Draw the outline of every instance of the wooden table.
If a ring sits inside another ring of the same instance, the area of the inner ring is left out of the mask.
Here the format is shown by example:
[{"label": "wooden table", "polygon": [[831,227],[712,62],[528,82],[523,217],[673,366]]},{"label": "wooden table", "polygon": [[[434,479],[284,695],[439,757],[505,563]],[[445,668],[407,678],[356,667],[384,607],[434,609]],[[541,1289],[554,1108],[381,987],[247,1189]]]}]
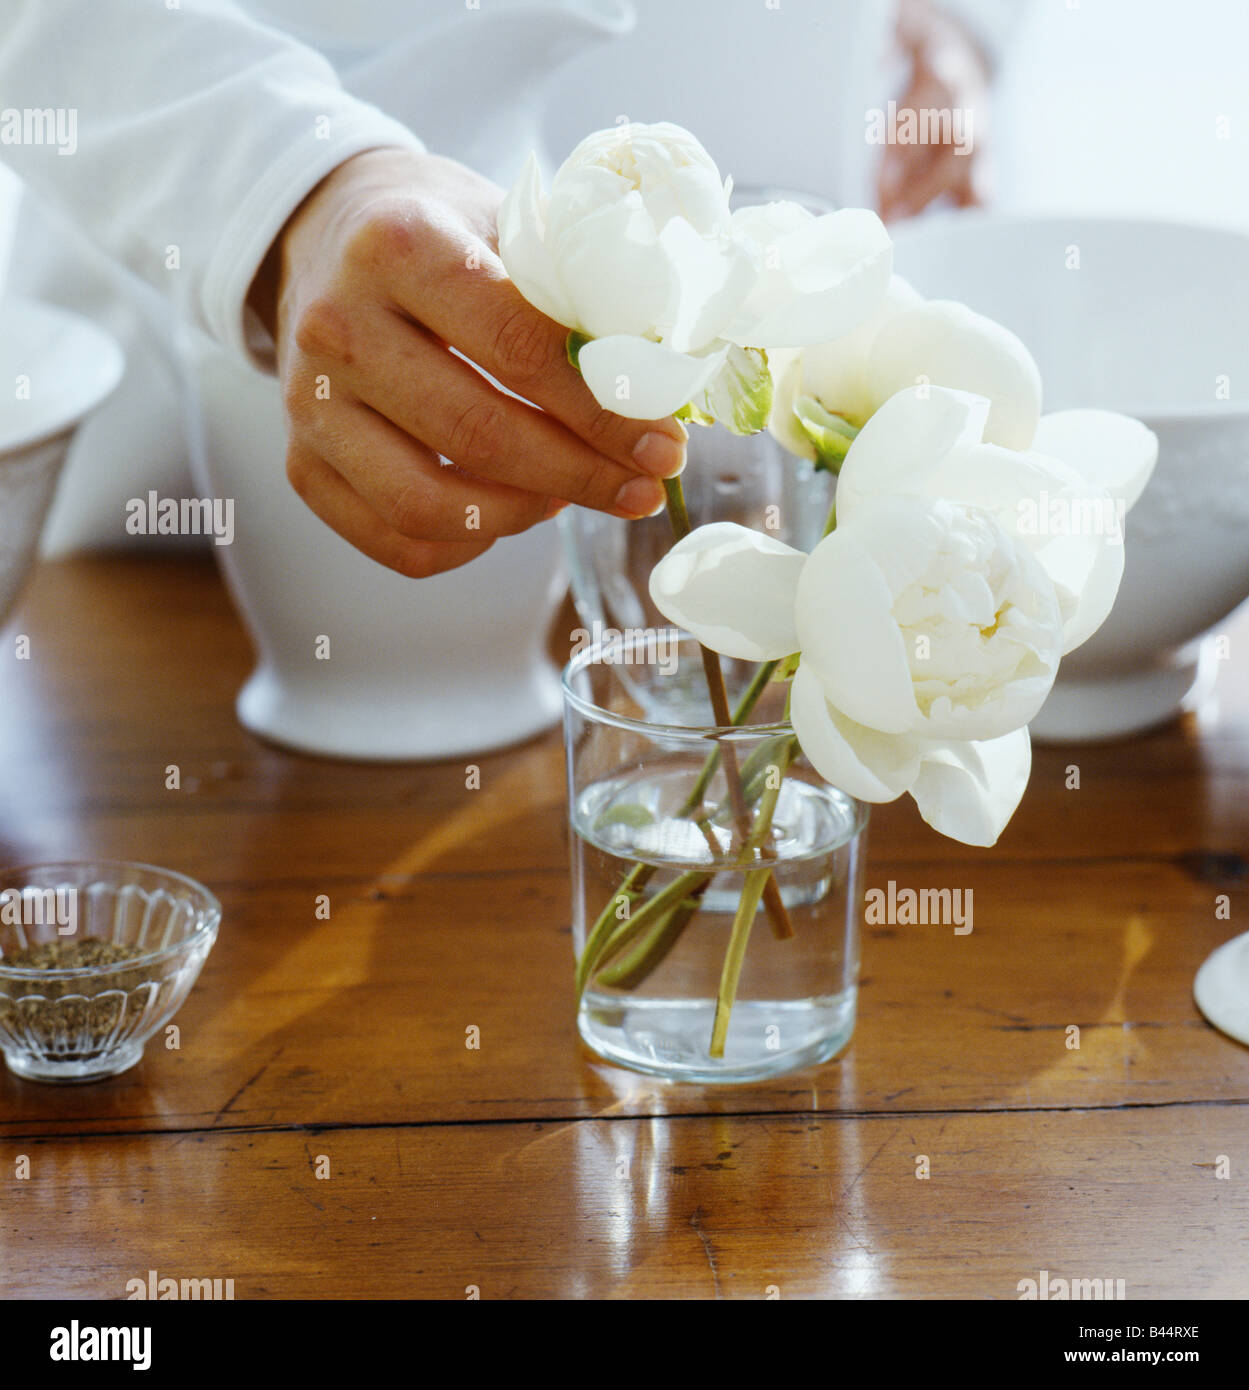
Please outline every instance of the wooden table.
[{"label": "wooden table", "polygon": [[[771,1084],[721,1089],[669,1086],[595,1061],[574,1034],[561,751],[556,734],[481,762],[481,790],[466,792],[464,764],[364,766],[294,756],[257,742],[236,725],[232,699],[250,664],[249,646],[208,561],[102,558],[44,565],[0,648],[0,856],[5,862],[98,855],[155,861],[203,879],[224,901],[222,935],[180,1017],[180,1049],[153,1042],[140,1066],[112,1081],[72,1089],[34,1085],[0,1072],[0,1294],[120,1298],[136,1276],[233,1278],[237,1297],[732,1297],[1018,1297],[1019,1280],[1037,1276],[1124,1279],[1128,1298],[1249,1295],[1249,1052],[1204,1024],[1191,1001],[1191,979],[1205,955],[1249,920],[1249,623],[1235,625],[1215,709],[1117,746],[1038,750],[1029,796],[995,851],[975,851],[929,833],[907,800],[874,812],[867,886],[955,884],[974,890],[974,933],[931,927],[866,928],[858,1034],[843,1059]],[[30,636],[31,660],[15,660],[14,633]],[[330,920],[316,918],[317,895],[330,896]]]}]

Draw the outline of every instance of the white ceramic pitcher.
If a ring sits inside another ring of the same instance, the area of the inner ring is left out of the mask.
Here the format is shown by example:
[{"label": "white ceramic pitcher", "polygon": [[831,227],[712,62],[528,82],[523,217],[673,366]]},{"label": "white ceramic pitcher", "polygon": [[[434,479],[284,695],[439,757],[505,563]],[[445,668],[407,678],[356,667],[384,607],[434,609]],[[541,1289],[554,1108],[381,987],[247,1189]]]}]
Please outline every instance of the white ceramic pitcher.
[{"label": "white ceramic pitcher", "polygon": [[248,730],[303,751],[365,759],[427,759],[480,753],[527,738],[558,720],[560,709],[558,676],[545,651],[546,632],[567,584],[554,522],[499,541],[485,555],[453,572],[417,581],[383,568],[337,536],[301,502],[284,477],[285,436],[278,386],[209,345],[199,363],[206,443],[204,494],[234,501],[234,539],[217,552],[234,600],[256,647],[258,664],[237,698],[237,714]]}]

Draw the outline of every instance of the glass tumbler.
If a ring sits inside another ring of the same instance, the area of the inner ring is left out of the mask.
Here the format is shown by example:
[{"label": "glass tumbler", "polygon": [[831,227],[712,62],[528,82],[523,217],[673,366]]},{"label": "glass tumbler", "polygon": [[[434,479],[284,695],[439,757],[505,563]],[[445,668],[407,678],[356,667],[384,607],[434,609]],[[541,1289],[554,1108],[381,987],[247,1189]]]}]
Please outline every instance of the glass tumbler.
[{"label": "glass tumbler", "polygon": [[654,721],[647,716],[664,684],[703,673],[698,643],[672,629],[655,629],[588,646],[576,655],[563,673],[572,870],[572,903],[579,1033],[595,1053],[638,1071],[691,1082],[753,1082],[827,1060],[846,1046],[854,1029],[867,807],[821,778],[803,758],[784,715],[784,684],[767,685],[749,723],[734,727]]}]

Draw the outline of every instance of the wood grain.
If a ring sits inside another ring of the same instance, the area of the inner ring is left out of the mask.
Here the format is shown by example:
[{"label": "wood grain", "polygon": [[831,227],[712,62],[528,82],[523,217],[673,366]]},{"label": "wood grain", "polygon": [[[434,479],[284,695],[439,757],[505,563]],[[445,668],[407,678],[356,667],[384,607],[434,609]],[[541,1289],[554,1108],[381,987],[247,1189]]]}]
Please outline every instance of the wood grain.
[{"label": "wood grain", "polygon": [[[1191,978],[1208,952],[1249,921],[1249,623],[1236,623],[1215,706],[1136,739],[1094,748],[1039,749],[1026,803],[995,851],[977,851],[934,836],[905,801],[873,811],[867,886],[955,887],[974,892],[974,932],[907,926],[865,928],[859,1029],[842,1060],[762,1086],[675,1087],[598,1062],[577,1043],[573,1017],[562,754],[555,734],[478,761],[482,788],[466,789],[464,761],[384,767],[302,757],[257,742],[236,725],[232,700],[251,663],[247,643],[212,567],[200,560],[104,558],[44,565],[0,648],[0,854],[6,862],[92,855],[145,859],[201,877],[224,901],[222,935],[181,1015],[178,1051],[155,1044],[132,1073],[88,1088],[37,1087],[0,1071],[0,1289],[107,1295],[148,1267],[236,1276],[240,1296],[463,1295],[469,1282],[488,1295],[759,1296],[770,1281],[786,1296],[1013,1296],[1016,1281],[1041,1268],[1126,1278],[1135,1289],[1208,1296],[1245,1277],[1243,1230],[1249,1155],[1249,1052],[1208,1028],[1191,1002]],[[307,1169],[332,1136],[336,1178],[318,1183]],[[633,1175],[624,1186],[598,1167],[623,1147]],[[60,1190],[73,1217],[54,1234],[48,1214]],[[12,1179],[15,1153],[32,1155],[31,1179]],[[15,660],[13,634],[31,637],[31,661]],[[916,1152],[930,1154],[933,1179],[914,1178]],[[1228,1180],[1198,1167],[1230,1154]],[[168,764],[179,764],[182,789],[164,789]],[[331,897],[330,920],[313,916],[317,894]],[[464,1047],[469,1025],[481,1029],[481,1049]]]},{"label": "wood grain", "polygon": [[[1158,1110],[840,1118],[751,1115],[216,1134],[0,1143],[0,1166],[11,1173],[16,1152],[30,1157],[31,1179],[10,1185],[0,1237],[0,1294],[124,1298],[128,1280],[148,1276],[233,1279],[236,1298],[465,1298],[474,1286],[482,1298],[844,1297],[1019,1298],[1019,1281],[1040,1276],[1124,1280],[1127,1299],[1249,1296],[1244,1230],[1249,1219],[1245,1113],[1242,1107],[1184,1106]],[[1231,1178],[1216,1176],[1220,1154],[1232,1158]]]}]

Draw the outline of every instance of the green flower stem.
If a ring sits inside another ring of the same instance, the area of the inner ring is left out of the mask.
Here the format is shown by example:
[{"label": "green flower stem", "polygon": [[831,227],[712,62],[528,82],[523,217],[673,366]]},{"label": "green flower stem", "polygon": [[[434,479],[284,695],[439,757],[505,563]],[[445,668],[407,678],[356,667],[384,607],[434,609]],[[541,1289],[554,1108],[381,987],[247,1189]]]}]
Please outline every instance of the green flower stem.
[{"label": "green flower stem", "polygon": [[[760,666],[747,687],[732,714],[730,723],[734,726],[740,726],[751,713],[779,665],[778,661],[770,661]],[[682,814],[689,814],[700,805],[720,761],[720,752],[718,746],[708,757],[687,799]]]},{"label": "green flower stem", "polygon": [[667,511],[671,528],[678,541],[689,534],[692,529],[680,475],[664,480]]},{"label": "green flower stem", "polygon": [[[778,762],[778,773],[775,786],[768,786],[761,796],[759,817],[747,842],[747,850],[756,850],[765,859],[775,859],[775,849],[764,841],[771,827],[772,816],[794,743],[791,739]],[[793,938],[794,930],[779,887],[773,876],[764,883],[763,900],[769,916],[775,939],[782,940]]]},{"label": "green flower stem", "polygon": [[597,982],[610,988],[630,989],[643,982],[665,959],[689,923],[701,908],[703,897],[712,880],[708,878],[705,884],[691,893],[656,922],[643,937],[629,952],[597,974]]},{"label": "green flower stem", "polygon": [[[582,952],[582,960],[593,958],[618,924],[616,913],[621,896],[631,902],[639,896],[656,871],[654,866],[639,863],[632,866],[592,927]],[[744,692],[732,716],[732,725],[737,726],[744,724],[756,705],[778,664],[774,661],[761,666]],[[702,804],[706,790],[719,764],[719,748],[708,755],[698,778],[685,803],[680,814],[689,815]]]},{"label": "green flower stem", "polygon": [[782,734],[768,739],[754,750],[742,765],[742,774],[746,799],[752,806],[756,804],[765,787],[770,769],[776,766],[779,757],[792,739],[792,735]]},{"label": "green flower stem", "polygon": [[[726,687],[718,655],[700,643],[699,649],[712,706],[714,722],[719,727],[729,726],[731,719]],[[748,831],[749,820],[742,794],[735,749],[727,743],[722,750],[730,801],[735,819],[744,839]],[[691,527],[680,476],[664,480],[670,526],[676,539],[680,540],[690,533]]]},{"label": "green flower stem", "polygon": [[[701,906],[701,900],[713,876],[658,919],[643,938],[626,957],[599,974],[600,982],[610,987],[630,988],[643,981],[664,959]],[[797,749],[796,737],[783,735],[778,747],[773,743],[774,759],[769,765],[779,772],[774,785],[763,785],[758,816],[739,861],[739,867],[752,863],[754,854],[765,853],[762,842],[770,830],[782,783],[789,764]],[[775,885],[775,878],[769,874],[767,882]],[[768,768],[763,768],[760,775],[765,778]]]},{"label": "green flower stem", "polygon": [[731,932],[718,991],[709,1055],[714,1058],[723,1058],[730,1016],[735,1000],[742,967],[752,925],[767,881],[771,880],[771,869],[763,868],[747,873]]},{"label": "green flower stem", "polygon": [[[750,818],[744,797],[736,750],[731,743],[726,741],[721,749],[732,814],[744,844],[750,833]],[[716,727],[727,727],[732,720],[723,674],[718,655],[700,643],[699,647],[712,706]],[[664,481],[670,523],[675,537],[678,541],[690,533],[691,528],[682,485],[678,476]],[[777,940],[792,937],[793,929],[778,887],[772,882],[764,884],[764,900]]]},{"label": "green flower stem", "polygon": [[[740,902],[732,927],[719,987],[709,1056],[723,1057],[726,1037],[753,919],[767,884],[777,885],[770,869],[757,869],[747,873]],[[763,840],[769,833],[786,771],[797,746],[797,738],[789,737],[779,751],[776,766],[778,775],[765,788],[760,798],[759,811],[745,849],[746,855],[760,852]],[[757,893],[754,886],[757,878],[759,882]],[[790,711],[787,697],[786,714]]]},{"label": "green flower stem", "polygon": [[747,716],[751,713],[780,663],[775,660],[761,664],[749,683],[732,715],[732,725],[743,724]]},{"label": "green flower stem", "polygon": [[[794,929],[778,885],[773,877],[769,876],[764,885],[763,899],[775,939],[784,940],[792,938],[795,934]],[[769,845],[762,850],[764,857],[774,859],[776,854]]]},{"label": "green flower stem", "polygon": [[622,881],[620,886],[604,906],[589,933],[577,964],[577,995],[579,999],[589,975],[589,969],[597,960],[609,937],[621,920],[617,914],[622,899],[630,908],[655,872],[655,867],[638,863],[633,865]]},{"label": "green flower stem", "polygon": [[609,923],[615,920],[615,906],[621,895],[616,896],[600,919],[578,963],[576,975],[576,990],[578,1001],[599,964],[609,959],[631,942],[648,926],[696,889],[704,887],[714,875],[714,871],[697,870],[684,873],[656,894],[634,913],[615,921],[615,931],[599,932],[605,914]]},{"label": "green flower stem", "polygon": [[[636,940],[643,925],[649,929],[628,954],[596,974],[600,984],[615,988],[630,988],[641,982],[663,961],[701,906],[701,901],[716,872],[693,871],[684,875],[650,901],[638,912],[620,923],[617,933],[609,938],[598,955],[599,962],[619,955],[624,946]],[[759,813],[738,859],[739,868],[756,861],[754,856],[763,854],[763,841],[770,830],[785,772],[796,748],[796,738],[786,736],[773,764],[780,774],[762,791]],[[723,978],[717,1006],[731,1009],[741,964],[739,959],[729,993]],[[751,910],[752,918],[768,883],[776,884],[770,868],[746,874],[747,886],[754,873],[763,874],[760,889]],[[673,888],[699,878],[703,879],[677,896]],[[579,996],[591,974],[587,972],[579,987]],[[734,931],[740,928],[735,917]]]},{"label": "green flower stem", "polygon": [[710,817],[703,815],[695,818],[694,823],[704,837],[713,860],[720,854],[720,846],[711,827]]},{"label": "green flower stem", "polygon": [[766,786],[761,796],[758,815],[746,848],[747,852],[762,852],[762,841],[769,832],[783,781],[793,755],[797,748],[797,738],[790,735],[778,753],[776,764],[777,775],[774,781]]}]

